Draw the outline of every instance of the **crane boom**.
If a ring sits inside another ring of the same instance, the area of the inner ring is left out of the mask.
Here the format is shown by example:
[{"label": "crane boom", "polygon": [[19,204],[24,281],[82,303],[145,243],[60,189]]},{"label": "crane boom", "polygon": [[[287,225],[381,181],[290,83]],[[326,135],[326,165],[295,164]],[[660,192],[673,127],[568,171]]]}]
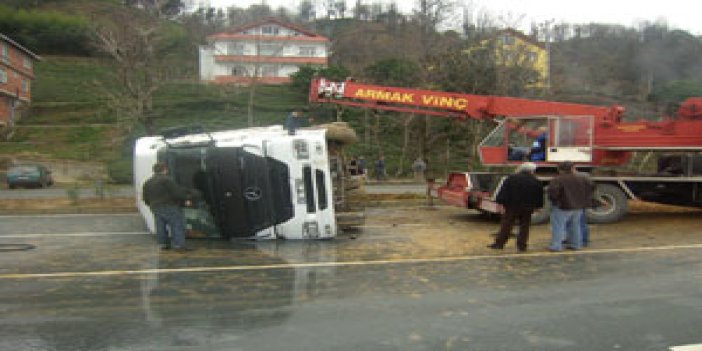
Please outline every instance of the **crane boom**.
[{"label": "crane boom", "polygon": [[[562,161],[574,161],[592,170],[600,202],[606,204],[587,211],[588,220],[597,223],[615,222],[627,213],[627,199],[635,199],[682,206],[702,207],[702,140],[702,98],[690,98],[684,101],[674,117],[664,117],[657,121],[645,120],[623,121],[624,108],[617,105],[608,107],[496,96],[486,96],[362,84],[353,81],[335,82],[320,78],[312,81],[309,96],[310,102],[335,104],[463,119],[469,118],[498,121],[498,125],[481,143],[478,150],[481,162],[486,165],[512,165],[525,160],[524,146],[512,143],[536,136],[545,143],[545,149],[529,150],[528,159],[534,161],[534,156],[544,157],[538,163],[542,166]],[[449,172],[444,185],[428,184],[428,192],[449,204],[491,213],[500,213],[501,206],[495,202],[494,195],[505,176],[505,172]],[[657,173],[617,173],[616,168],[600,173],[594,166],[618,166],[628,161],[632,151],[666,151],[658,158]],[[531,223],[541,223],[548,220],[549,209],[535,212]],[[541,167],[542,181],[545,185],[553,174],[553,167]]]},{"label": "crane boom", "polygon": [[[353,81],[337,82],[318,77],[311,82],[309,100],[314,103],[325,103],[462,119],[470,118],[488,120],[502,118],[523,119],[548,118],[549,138],[559,143],[549,146],[577,148],[581,154],[563,153],[549,161],[557,161],[576,156],[575,160],[593,165],[619,165],[628,161],[630,151],[645,150],[694,151],[702,149],[702,98],[692,98],[685,101],[674,118],[666,117],[658,121],[641,120],[633,121],[623,121],[624,108],[618,105],[602,106],[499,96],[477,95],[364,84]],[[510,164],[506,157],[508,144],[506,139],[503,145],[481,145],[481,156],[484,164]],[[509,122],[505,127],[505,135],[511,130],[520,128]]]}]

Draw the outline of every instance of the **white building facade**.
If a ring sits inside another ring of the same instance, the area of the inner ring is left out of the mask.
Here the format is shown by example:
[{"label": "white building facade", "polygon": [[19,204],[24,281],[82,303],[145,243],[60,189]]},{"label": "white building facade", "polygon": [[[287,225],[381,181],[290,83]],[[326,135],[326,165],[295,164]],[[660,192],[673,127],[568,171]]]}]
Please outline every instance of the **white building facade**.
[{"label": "white building facade", "polygon": [[281,84],[289,82],[290,75],[298,71],[301,66],[327,67],[328,61],[329,39],[299,27],[274,19],[266,19],[255,23],[233,29],[227,32],[217,33],[208,37],[208,44],[200,47],[199,52],[199,68],[201,81],[223,84],[249,84],[255,76],[257,82],[265,84]]}]

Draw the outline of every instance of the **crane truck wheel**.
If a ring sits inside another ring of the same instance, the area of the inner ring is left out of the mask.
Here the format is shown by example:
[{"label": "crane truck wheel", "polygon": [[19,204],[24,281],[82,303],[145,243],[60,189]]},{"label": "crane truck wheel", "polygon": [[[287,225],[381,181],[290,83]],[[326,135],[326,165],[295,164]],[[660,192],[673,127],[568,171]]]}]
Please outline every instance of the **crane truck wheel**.
[{"label": "crane truck wheel", "polygon": [[609,184],[598,184],[596,189],[595,198],[604,203],[604,204],[595,208],[587,210],[588,223],[611,223],[616,222],[622,218],[628,211],[628,199],[624,192],[617,186]]},{"label": "crane truck wheel", "polygon": [[531,223],[535,225],[548,223],[550,218],[551,206],[550,200],[549,202],[546,195],[544,201],[544,207],[540,209],[534,211],[531,217]]}]

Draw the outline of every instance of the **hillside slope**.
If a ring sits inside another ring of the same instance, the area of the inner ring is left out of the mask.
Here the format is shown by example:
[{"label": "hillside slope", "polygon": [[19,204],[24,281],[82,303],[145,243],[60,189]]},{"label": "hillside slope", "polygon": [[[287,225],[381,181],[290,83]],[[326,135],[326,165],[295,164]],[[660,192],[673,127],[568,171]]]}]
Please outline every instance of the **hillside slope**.
[{"label": "hillside slope", "polygon": [[[95,81],[108,86],[112,84],[108,67],[98,59],[78,57],[45,57],[35,67],[36,79],[33,83],[33,102],[25,117],[18,122],[14,136],[10,141],[0,143],[0,157],[27,160],[65,160],[107,163],[120,162],[128,165],[134,138],[144,135],[143,129],[132,121],[126,120],[116,111],[110,109],[105,99],[95,87]],[[155,95],[153,112],[157,129],[181,125],[201,125],[209,130],[247,127],[248,88],[204,85],[194,81],[180,81],[164,85]],[[254,125],[261,126],[281,123],[289,110],[305,104],[305,96],[291,91],[287,86],[258,86],[254,101]]]}]

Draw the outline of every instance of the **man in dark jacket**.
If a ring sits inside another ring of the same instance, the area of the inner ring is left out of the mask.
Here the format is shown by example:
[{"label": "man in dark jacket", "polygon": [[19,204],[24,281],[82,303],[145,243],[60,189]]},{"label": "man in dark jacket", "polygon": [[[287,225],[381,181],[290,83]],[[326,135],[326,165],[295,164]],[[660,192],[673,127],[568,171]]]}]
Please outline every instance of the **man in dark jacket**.
[{"label": "man in dark jacket", "polygon": [[591,206],[595,187],[593,182],[587,177],[576,174],[573,162],[566,161],[559,164],[558,169],[559,175],[550,182],[548,188],[548,197],[552,204],[550,220],[551,224],[552,238],[549,248],[550,251],[561,251],[563,247],[562,244],[568,230],[568,241],[570,249],[579,250],[582,246],[582,236],[580,222],[583,210]]},{"label": "man in dark jacket", "polygon": [[172,179],[168,175],[168,167],[163,163],[158,162],[153,167],[154,175],[145,182],[142,189],[143,199],[147,206],[149,206],[154,215],[156,228],[157,240],[162,249],[169,249],[172,247],[177,251],[184,251],[188,250],[185,246],[185,220],[181,208],[182,205],[191,206],[193,198],[198,197],[197,191],[186,188],[179,185]]},{"label": "man in dark jacket", "polygon": [[301,111],[299,109],[295,109],[287,116],[285,121],[284,128],[285,129],[287,130],[289,135],[294,135],[296,134],[296,130],[301,126],[300,120],[302,115]]},{"label": "man in dark jacket", "polygon": [[519,166],[516,173],[509,176],[504,180],[498,191],[496,198],[497,202],[505,208],[501,218],[501,226],[494,243],[487,247],[494,249],[503,249],[507,241],[515,221],[519,219],[519,232],[517,238],[517,247],[518,251],[523,252],[527,250],[530,223],[532,214],[535,210],[543,207],[544,192],[542,184],[534,175],[537,166],[531,162],[525,162]]}]

